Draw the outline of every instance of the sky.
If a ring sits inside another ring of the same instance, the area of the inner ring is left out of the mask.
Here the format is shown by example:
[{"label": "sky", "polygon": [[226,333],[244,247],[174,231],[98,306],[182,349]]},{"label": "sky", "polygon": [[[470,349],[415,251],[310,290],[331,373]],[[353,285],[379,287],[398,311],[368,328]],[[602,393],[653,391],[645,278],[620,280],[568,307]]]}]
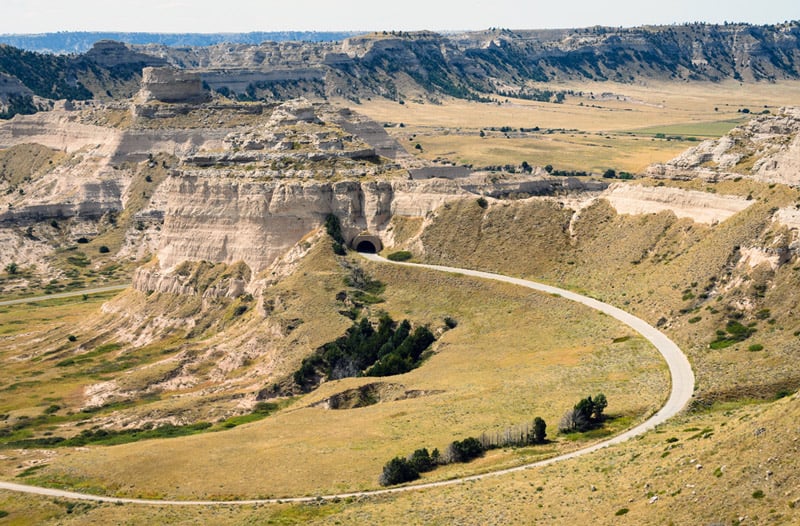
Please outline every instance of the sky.
[{"label": "sky", "polygon": [[648,24],[668,24],[700,21],[712,23],[741,22],[768,24],[800,19],[800,0],[572,0],[567,2],[554,0],[494,0],[472,1],[395,0],[391,2],[375,0],[13,0],[0,0],[0,33],[36,33],[66,31],[183,32],[209,33],[213,32],[381,30],[473,30],[494,27],[521,29],[580,27],[598,25],[627,27]]}]

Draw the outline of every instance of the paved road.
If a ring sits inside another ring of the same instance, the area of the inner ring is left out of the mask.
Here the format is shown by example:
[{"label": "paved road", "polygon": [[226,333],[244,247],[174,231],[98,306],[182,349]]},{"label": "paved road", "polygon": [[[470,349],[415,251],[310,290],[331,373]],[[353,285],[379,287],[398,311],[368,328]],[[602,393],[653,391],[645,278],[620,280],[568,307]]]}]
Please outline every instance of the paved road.
[{"label": "paved road", "polygon": [[361,254],[371,261],[430,269],[509,283],[550,294],[554,294],[581,303],[611,316],[634,329],[653,344],[662,355],[668,365],[672,381],[671,393],[665,405],[647,420],[641,424],[612,438],[582,449],[526,465],[463,478],[370,491],[309,497],[224,501],[186,501],[135,499],[106,497],[31,486],[0,481],[0,489],[64,498],[114,503],[125,503],[159,505],[196,506],[225,504],[232,505],[244,505],[315,501],[319,499],[330,499],[373,496],[419,490],[451,485],[498,476],[551,464],[591,453],[600,449],[623,442],[648,431],[679,413],[691,399],[694,388],[694,375],[688,359],[668,337],[644,321],[615,307],[591,298],[566,290],[526,280],[491,273],[434,265],[392,262],[373,254]]},{"label": "paved road", "polygon": [[54,299],[81,296],[85,294],[89,295],[121,290],[128,288],[131,285],[129,284],[124,284],[72,291],[47,295],[10,300],[0,301],[0,306],[6,306],[44,301]]}]

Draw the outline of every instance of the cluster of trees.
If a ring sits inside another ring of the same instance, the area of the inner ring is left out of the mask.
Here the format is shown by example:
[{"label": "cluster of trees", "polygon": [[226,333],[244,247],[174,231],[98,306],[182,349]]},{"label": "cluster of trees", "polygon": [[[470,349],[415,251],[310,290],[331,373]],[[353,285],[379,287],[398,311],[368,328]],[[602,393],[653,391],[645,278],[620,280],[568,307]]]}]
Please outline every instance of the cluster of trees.
[{"label": "cluster of trees", "polygon": [[431,471],[440,465],[455,463],[465,463],[481,456],[488,450],[500,447],[515,447],[546,443],[546,422],[537,416],[531,426],[526,426],[510,429],[504,433],[495,435],[492,439],[485,433],[479,438],[469,437],[459,441],[454,441],[449,444],[444,453],[440,453],[438,449],[429,452],[427,448],[418,449],[406,458],[400,457],[395,457],[385,464],[378,481],[382,486],[386,486],[404,483],[418,479],[421,473]]},{"label": "cluster of trees", "polygon": [[293,374],[294,381],[302,390],[307,391],[316,387],[323,378],[332,379],[359,376],[386,376],[404,373],[418,366],[421,362],[422,355],[436,339],[426,326],[419,326],[413,330],[409,321],[404,319],[399,325],[385,313],[379,320],[377,330],[366,317],[351,326],[343,336],[318,348],[312,355],[304,359],[300,368]]},{"label": "cluster of trees", "polygon": [[563,433],[582,432],[601,426],[605,418],[604,411],[607,406],[607,400],[604,394],[600,393],[594,399],[590,396],[580,400],[573,408],[564,414],[559,425],[559,431]]},{"label": "cluster of trees", "polygon": [[346,255],[345,241],[341,229],[341,224],[337,216],[333,214],[327,214],[324,225],[328,234],[334,240],[333,249],[334,253],[338,255]]}]

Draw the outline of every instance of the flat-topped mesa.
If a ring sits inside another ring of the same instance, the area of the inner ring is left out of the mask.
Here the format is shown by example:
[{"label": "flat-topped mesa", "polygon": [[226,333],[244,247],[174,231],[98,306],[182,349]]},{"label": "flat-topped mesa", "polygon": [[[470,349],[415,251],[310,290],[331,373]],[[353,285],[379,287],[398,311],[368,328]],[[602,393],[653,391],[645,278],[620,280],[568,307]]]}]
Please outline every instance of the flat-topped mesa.
[{"label": "flat-topped mesa", "polygon": [[141,88],[136,98],[137,103],[157,102],[170,103],[196,104],[211,101],[211,93],[203,87],[202,81],[199,73],[167,68],[145,67],[143,71]]}]

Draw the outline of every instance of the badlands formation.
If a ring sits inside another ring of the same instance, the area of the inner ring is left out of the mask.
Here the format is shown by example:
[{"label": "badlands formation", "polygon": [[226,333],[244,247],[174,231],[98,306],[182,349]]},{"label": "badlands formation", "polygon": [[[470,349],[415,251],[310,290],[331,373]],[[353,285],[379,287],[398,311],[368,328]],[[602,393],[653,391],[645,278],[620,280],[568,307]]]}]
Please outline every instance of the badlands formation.
[{"label": "badlands formation", "polygon": [[[15,151],[32,144],[44,147],[51,158],[35,172],[17,181],[10,178],[0,181],[0,235],[5,242],[36,249],[35,254],[56,250],[45,236],[20,236],[20,228],[66,219],[73,238],[100,233],[109,214],[129,217],[121,254],[138,256],[157,251],[160,271],[165,273],[187,259],[231,263],[242,260],[257,275],[334,213],[340,219],[348,242],[364,231],[378,235],[386,246],[393,245],[392,217],[425,217],[447,202],[471,195],[491,197],[568,194],[567,202],[574,203],[577,195],[580,209],[596,199],[606,199],[619,213],[636,214],[666,210],[706,225],[721,221],[749,205],[742,198],[662,187],[621,184],[549,176],[539,168],[531,176],[509,175],[502,177],[461,167],[430,165],[411,156],[376,123],[352,111],[298,99],[281,104],[239,103],[215,99],[203,89],[198,74],[159,68],[145,68],[142,88],[131,104],[70,106],[29,116],[18,116],[0,125],[0,148]],[[779,115],[759,117],[716,142],[707,142],[668,163],[650,168],[650,176],[676,179],[742,177],[743,169],[752,170],[753,179],[797,185],[798,111],[786,108]],[[141,190],[142,172],[163,167],[164,176]],[[791,210],[783,210],[775,216],[795,228],[797,223]],[[21,256],[5,251],[0,256],[4,265]]]},{"label": "badlands formation", "polygon": [[[425,232],[452,204],[482,198],[491,211],[503,211],[511,202],[557,208],[565,218],[559,243],[578,246],[594,234],[579,224],[607,206],[621,216],[669,215],[707,229],[726,222],[757,204],[757,200],[664,184],[663,180],[748,179],[798,184],[795,166],[800,116],[793,108],[757,118],[718,141],[705,143],[672,161],[650,169],[651,180],[610,184],[607,178],[554,177],[538,167],[530,173],[500,173],[427,162],[408,153],[379,124],[347,108],[297,99],[282,103],[236,102],[208,94],[196,74],[148,67],[139,95],[126,103],[62,105],[52,111],[17,117],[0,124],[0,153],[5,176],[0,182],[0,243],[16,249],[0,251],[0,265],[16,264],[27,269],[24,277],[3,283],[7,294],[36,281],[80,280],[113,275],[119,264],[127,264],[135,292],[248,301],[255,297],[264,316],[281,301],[267,300],[268,290],[294,269],[329,216],[337,216],[346,245],[368,238],[373,248],[435,253]],[[165,311],[154,318],[145,307],[129,308],[130,298],[105,305],[104,312],[115,315],[116,338],[139,346],[152,342],[165,327],[199,327],[199,320]],[[765,262],[776,269],[795,248],[800,216],[792,205],[771,211],[773,222],[795,232],[769,241],[751,240],[735,250],[752,269]],[[257,337],[219,344],[225,356],[211,374],[218,381],[246,359],[234,345],[276,352],[274,345]],[[110,381],[88,388],[83,403],[89,407],[138,394]],[[159,389],[176,390],[201,382],[185,356],[179,371],[157,385]],[[250,406],[258,397],[256,385],[273,371],[258,369],[247,378]],[[269,329],[285,337],[295,322],[286,319]],[[82,245],[100,251],[101,257],[81,252]],[[655,242],[638,259],[658,250]],[[557,255],[559,247],[547,246],[543,250]],[[202,356],[213,354],[213,345]]]}]

